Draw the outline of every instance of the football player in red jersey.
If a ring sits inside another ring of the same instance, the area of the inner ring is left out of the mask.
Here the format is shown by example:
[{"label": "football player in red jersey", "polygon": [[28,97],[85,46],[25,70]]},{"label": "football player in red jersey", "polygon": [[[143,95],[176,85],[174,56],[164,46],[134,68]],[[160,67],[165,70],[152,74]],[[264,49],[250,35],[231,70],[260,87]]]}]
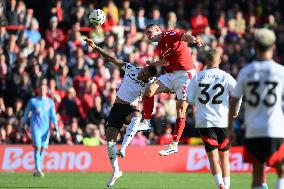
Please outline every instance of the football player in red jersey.
[{"label": "football player in red jersey", "polygon": [[144,32],[148,39],[152,42],[158,42],[158,50],[160,50],[160,60],[155,62],[149,63],[150,65],[159,66],[166,66],[166,74],[162,75],[158,78],[151,84],[147,87],[144,96],[144,123],[145,127],[151,127],[150,122],[151,116],[153,109],[153,97],[155,94],[167,91],[175,92],[177,96],[177,101],[176,105],[177,115],[176,124],[174,132],[174,138],[171,144],[164,150],[159,151],[159,155],[166,156],[178,152],[178,143],[184,128],[186,120],[185,115],[188,104],[186,101],[187,89],[190,80],[196,72],[193,65],[191,55],[187,44],[188,42],[194,44],[198,46],[204,46],[203,42],[193,36],[178,32],[173,30],[162,32],[159,26],[155,24],[151,24],[146,27]]}]

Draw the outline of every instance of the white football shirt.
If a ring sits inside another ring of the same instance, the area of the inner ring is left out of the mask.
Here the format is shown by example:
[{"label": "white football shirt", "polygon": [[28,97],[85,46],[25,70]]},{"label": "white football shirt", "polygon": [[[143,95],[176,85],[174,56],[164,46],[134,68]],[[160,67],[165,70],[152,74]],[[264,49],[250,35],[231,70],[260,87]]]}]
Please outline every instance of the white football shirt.
[{"label": "white football shirt", "polygon": [[138,79],[137,78],[138,74],[142,68],[138,67],[135,66],[129,63],[125,63],[122,67],[121,69],[125,71],[125,75],[117,89],[117,97],[118,97],[123,100],[130,103],[131,105],[136,106],[138,105],[139,101],[141,101],[145,91],[145,89],[152,81],[152,80],[147,83],[144,82]]},{"label": "white football shirt", "polygon": [[217,68],[212,68],[201,71],[195,75],[189,85],[188,90],[188,95],[187,100],[190,104],[194,104],[196,107],[195,120],[196,118],[196,128],[206,128],[215,127],[224,128],[228,126],[229,97],[229,95],[233,90],[236,85],[236,80],[229,74],[224,71]]},{"label": "white football shirt", "polygon": [[239,73],[237,81],[237,85],[231,96],[237,97],[237,98],[244,94],[245,102],[245,116],[246,134],[246,138],[266,137],[279,138],[284,138],[284,117],[281,105],[284,88],[284,67],[278,64],[272,60],[268,60],[264,61],[254,61],[243,68]]}]

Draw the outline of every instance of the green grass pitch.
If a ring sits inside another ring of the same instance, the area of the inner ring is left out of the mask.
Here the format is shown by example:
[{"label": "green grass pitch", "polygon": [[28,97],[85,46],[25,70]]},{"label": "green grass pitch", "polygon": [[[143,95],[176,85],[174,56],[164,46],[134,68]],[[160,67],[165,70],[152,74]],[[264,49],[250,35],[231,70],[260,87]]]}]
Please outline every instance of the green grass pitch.
[{"label": "green grass pitch", "polygon": [[[63,188],[70,189],[68,188],[89,189],[102,189],[107,188],[106,183],[111,173],[46,173],[45,178],[33,178],[31,173],[2,173],[0,175],[0,189],[6,188],[9,189],[13,188],[17,189],[32,188],[34,189],[39,188]],[[124,173],[123,175],[112,188],[117,189],[216,189],[212,176],[208,173]],[[250,189],[251,175],[249,174],[232,174],[231,179],[231,189]],[[272,174],[268,174],[267,177],[269,188],[273,189],[276,180],[276,176]]]}]

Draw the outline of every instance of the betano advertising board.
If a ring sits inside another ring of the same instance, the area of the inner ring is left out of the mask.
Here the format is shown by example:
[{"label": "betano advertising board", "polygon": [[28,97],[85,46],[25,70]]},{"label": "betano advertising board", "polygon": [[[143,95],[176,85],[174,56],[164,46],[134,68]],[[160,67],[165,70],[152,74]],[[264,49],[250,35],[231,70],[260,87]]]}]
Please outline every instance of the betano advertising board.
[{"label": "betano advertising board", "polygon": [[[179,146],[179,153],[170,156],[164,157],[159,156],[157,152],[164,146],[150,146],[142,147],[130,146],[126,152],[126,158],[119,158],[121,170],[127,172],[209,172],[209,163],[203,146]],[[74,146],[59,145],[55,146],[50,146],[44,153],[42,169],[47,172],[110,172],[111,168],[105,146],[90,147],[78,145]],[[25,172],[34,170],[33,150],[32,146],[18,145],[0,145],[0,171],[13,172]],[[243,149],[242,147],[233,147],[230,152],[231,172],[246,172],[251,171],[251,167],[248,163],[243,163],[242,153]]]}]

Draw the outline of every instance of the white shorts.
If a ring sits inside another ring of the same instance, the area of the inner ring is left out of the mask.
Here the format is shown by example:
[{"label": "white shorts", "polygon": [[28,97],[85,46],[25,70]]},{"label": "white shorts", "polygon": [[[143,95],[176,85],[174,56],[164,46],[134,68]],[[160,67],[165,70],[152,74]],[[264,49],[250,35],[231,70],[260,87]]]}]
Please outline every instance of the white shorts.
[{"label": "white shorts", "polygon": [[192,69],[187,71],[183,70],[175,71],[171,73],[167,73],[157,78],[160,82],[172,92],[175,92],[178,100],[186,100],[187,94],[187,90],[190,80],[196,74],[196,70],[194,69]]}]

